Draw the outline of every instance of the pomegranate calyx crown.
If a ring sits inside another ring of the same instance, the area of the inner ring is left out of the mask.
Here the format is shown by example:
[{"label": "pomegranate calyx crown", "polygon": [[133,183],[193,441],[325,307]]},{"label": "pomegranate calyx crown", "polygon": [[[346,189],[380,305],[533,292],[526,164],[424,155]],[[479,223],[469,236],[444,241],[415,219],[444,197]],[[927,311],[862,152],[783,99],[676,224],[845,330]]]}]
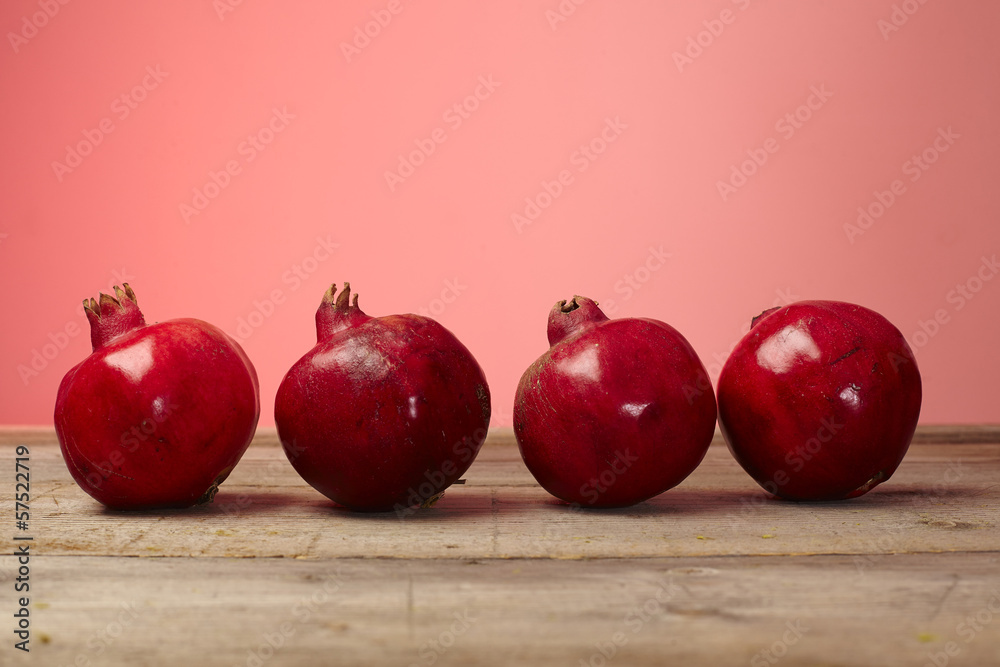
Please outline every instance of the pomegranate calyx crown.
[{"label": "pomegranate calyx crown", "polygon": [[358,294],[354,293],[352,301],[351,296],[350,282],[344,282],[342,291],[338,294],[335,282],[325,293],[316,314],[317,340],[321,341],[346,328],[358,325],[370,319],[358,306]]},{"label": "pomegranate calyx crown", "polygon": [[358,310],[358,293],[353,294],[353,303],[351,303],[351,291],[349,282],[344,282],[344,288],[337,296],[336,291],[336,283],[333,283],[324,296],[324,303],[332,304],[335,309],[341,311],[347,311],[353,309]]},{"label": "pomegranate calyx crown", "polygon": [[124,312],[130,307],[137,307],[136,295],[128,284],[124,283],[124,289],[116,285],[113,288],[116,296],[100,293],[98,299],[88,298],[83,301],[84,308],[99,319],[105,317]]},{"label": "pomegranate calyx crown", "polygon": [[597,325],[609,319],[592,299],[583,296],[575,295],[570,301],[562,300],[558,301],[549,313],[547,332],[549,344],[553,346],[572,335]]},{"label": "pomegranate calyx crown", "polygon": [[115,338],[138,327],[145,326],[145,320],[137,304],[136,295],[128,283],[123,283],[123,287],[114,286],[115,296],[99,293],[98,299],[88,298],[83,301],[85,313],[91,326],[91,340],[94,352],[106,345]]},{"label": "pomegranate calyx crown", "polygon": [[575,296],[569,301],[561,300],[557,303],[557,307],[564,313],[568,313],[573,311],[580,307],[580,305],[577,301],[577,298],[586,298]]}]

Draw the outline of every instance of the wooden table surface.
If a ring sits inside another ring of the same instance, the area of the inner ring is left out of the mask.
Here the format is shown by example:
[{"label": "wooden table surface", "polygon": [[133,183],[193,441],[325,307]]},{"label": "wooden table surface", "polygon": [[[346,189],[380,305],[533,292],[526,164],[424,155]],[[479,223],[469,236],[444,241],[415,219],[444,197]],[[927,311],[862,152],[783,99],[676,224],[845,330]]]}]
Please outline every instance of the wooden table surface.
[{"label": "wooden table surface", "polygon": [[739,468],[723,444],[713,444],[703,464],[682,485],[632,509],[572,511],[540,490],[522,463],[510,430],[494,430],[462,486],[453,486],[435,506],[406,517],[355,514],[335,507],[296,476],[270,430],[261,432],[212,505],[183,511],[124,513],[106,511],[72,482],[51,431],[0,431],[1,455],[8,480],[0,485],[0,503],[14,515],[14,444],[28,445],[31,471],[30,654],[14,649],[17,561],[9,556],[1,560],[0,664],[243,666],[381,664],[410,665],[771,665],[1000,665],[1000,428],[922,428],[893,479],[858,500],[832,503],[793,503],[771,499]]}]

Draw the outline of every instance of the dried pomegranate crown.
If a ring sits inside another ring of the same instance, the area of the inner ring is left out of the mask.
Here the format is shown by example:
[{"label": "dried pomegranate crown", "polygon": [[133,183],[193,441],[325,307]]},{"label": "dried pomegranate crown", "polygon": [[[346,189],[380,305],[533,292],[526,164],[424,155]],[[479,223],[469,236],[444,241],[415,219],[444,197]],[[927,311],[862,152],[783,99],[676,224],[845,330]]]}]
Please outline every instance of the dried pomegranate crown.
[{"label": "dried pomegranate crown", "polygon": [[123,283],[123,288],[114,285],[115,297],[100,292],[98,299],[83,299],[84,310],[91,327],[91,342],[95,351],[120,335],[137,327],[145,326],[145,320],[137,304],[136,295],[128,283]]},{"label": "dried pomegranate crown", "polygon": [[345,311],[352,307],[358,309],[358,294],[354,293],[353,303],[350,301],[351,291],[349,282],[344,282],[344,287],[338,296],[336,283],[331,284],[330,288],[326,291],[323,297],[323,304],[332,305],[338,310]]}]

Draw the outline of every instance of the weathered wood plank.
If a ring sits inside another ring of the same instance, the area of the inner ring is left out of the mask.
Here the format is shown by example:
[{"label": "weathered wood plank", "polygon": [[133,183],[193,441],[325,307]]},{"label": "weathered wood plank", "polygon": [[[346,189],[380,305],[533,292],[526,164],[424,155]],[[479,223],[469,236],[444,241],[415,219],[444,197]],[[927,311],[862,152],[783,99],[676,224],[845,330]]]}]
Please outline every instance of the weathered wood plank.
[{"label": "weathered wood plank", "polygon": [[[916,553],[950,551],[1000,551],[1000,445],[919,445],[914,446],[892,480],[862,498],[836,503],[792,503],[768,498],[733,460],[725,448],[712,447],[705,461],[684,484],[644,504],[621,510],[573,511],[537,487],[512,445],[487,447],[467,475],[468,484],[453,487],[436,506],[401,518],[393,514],[363,515],[337,508],[302,482],[277,447],[257,447],[249,452],[211,505],[183,511],[124,513],[107,511],[73,484],[56,446],[32,446],[32,522],[39,554],[62,555],[342,558],[353,557],[422,558],[570,558],[736,555]],[[0,486],[0,504],[12,506],[13,484]]]},{"label": "weathered wood plank", "polygon": [[[1000,663],[1000,537],[995,521],[1000,500],[1000,444],[915,444],[892,481],[862,498],[841,503],[797,504],[768,499],[734,462],[725,447],[713,446],[701,467],[680,487],[638,507],[611,511],[572,511],[540,489],[523,466],[510,433],[494,432],[463,485],[455,487],[434,507],[406,517],[355,514],[334,507],[297,477],[273,438],[258,439],[211,506],[178,512],[119,513],[106,511],[72,482],[50,432],[31,439],[32,509],[32,656],[0,646],[1,664],[161,665],[454,664],[606,664],[601,649],[620,665],[704,664],[762,665],[779,658],[782,665],[899,665]],[[3,608],[13,609],[14,559],[0,559]],[[13,483],[0,486],[0,506],[12,506]],[[0,465],[11,468],[12,447],[0,448]]]},{"label": "weathered wood plank", "polygon": [[1000,442],[1000,425],[996,424],[962,425],[938,424],[922,424],[917,427],[912,443],[951,443],[955,444],[994,443]]},{"label": "weathered wood plank", "polygon": [[267,665],[355,664],[446,665],[540,664],[603,665],[602,648],[619,665],[770,665],[762,651],[771,649],[782,665],[922,665],[953,642],[958,650],[952,665],[989,665],[1000,661],[1000,562],[995,554],[874,556],[863,563],[850,556],[602,560],[573,562],[546,560],[410,560],[344,559],[339,561],[126,558],[41,556],[34,559],[31,658],[0,648],[4,664],[69,665],[80,656],[94,665],[254,665],[253,655]]}]

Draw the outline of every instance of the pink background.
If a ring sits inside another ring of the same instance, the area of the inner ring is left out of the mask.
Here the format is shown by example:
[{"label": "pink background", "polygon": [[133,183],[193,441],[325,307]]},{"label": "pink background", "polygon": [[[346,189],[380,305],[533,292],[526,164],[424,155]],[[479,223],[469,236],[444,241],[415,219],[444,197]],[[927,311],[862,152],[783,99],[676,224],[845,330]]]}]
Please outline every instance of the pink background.
[{"label": "pink background", "polygon": [[[545,318],[554,301],[579,293],[600,300],[616,316],[648,316],[668,321],[688,337],[714,377],[753,315],[775,303],[819,297],[857,302],[885,314],[914,345],[925,382],[922,422],[998,422],[1000,283],[989,260],[999,251],[1000,50],[995,39],[1000,4],[988,2],[793,1],[589,2],[290,2],[189,0],[165,3],[9,0],[0,5],[1,144],[0,274],[6,304],[0,349],[0,423],[49,424],[59,378],[91,351],[80,301],[127,279],[149,321],[198,316],[237,336],[242,317],[244,344],[261,377],[262,425],[273,424],[273,395],[285,370],[314,343],[313,313],[330,282],[350,280],[369,315],[426,311],[457,334],[482,363],[493,390],[496,426],[508,426],[519,374],[546,348]],[[420,144],[434,149],[390,188],[385,175]],[[871,208],[872,220],[857,227],[858,207]]]}]

